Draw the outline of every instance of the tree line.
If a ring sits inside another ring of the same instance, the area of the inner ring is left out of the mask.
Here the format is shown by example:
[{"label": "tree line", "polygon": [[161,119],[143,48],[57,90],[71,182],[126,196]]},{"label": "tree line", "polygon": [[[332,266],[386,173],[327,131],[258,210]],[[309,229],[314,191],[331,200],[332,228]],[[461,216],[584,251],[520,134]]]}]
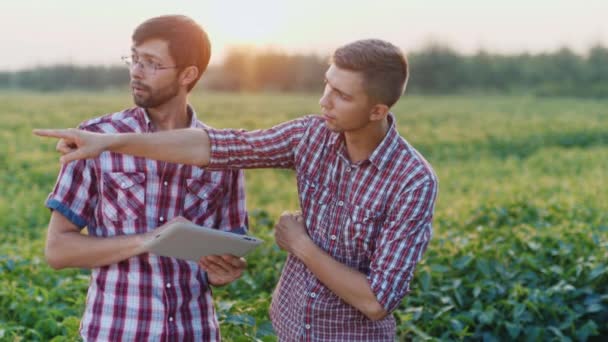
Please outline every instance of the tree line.
[{"label": "tree line", "polygon": [[[408,93],[425,94],[494,93],[526,93],[543,96],[605,97],[608,92],[608,48],[598,45],[592,47],[585,55],[580,55],[565,47],[551,53],[504,55],[481,51],[471,55],[462,54],[447,46],[431,44],[420,50],[407,54],[410,65],[410,79],[408,85]],[[219,65],[210,66],[201,80],[198,88],[222,91],[233,91],[318,92],[322,90],[323,77],[328,65],[328,56],[290,54],[274,50],[260,50],[248,48],[232,48]],[[56,65],[11,72],[0,72],[0,89],[23,89],[43,91],[71,90],[75,89],[95,91],[108,88],[127,87],[129,78],[126,68],[122,66],[94,66]]]}]

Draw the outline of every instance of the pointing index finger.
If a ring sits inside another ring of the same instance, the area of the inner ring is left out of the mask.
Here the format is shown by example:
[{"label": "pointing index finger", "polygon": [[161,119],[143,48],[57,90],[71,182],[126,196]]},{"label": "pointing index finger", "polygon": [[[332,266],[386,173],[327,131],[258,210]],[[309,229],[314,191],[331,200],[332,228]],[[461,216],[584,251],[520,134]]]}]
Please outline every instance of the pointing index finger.
[{"label": "pointing index finger", "polygon": [[34,129],[32,134],[43,137],[62,138],[71,138],[73,134],[70,134],[69,130],[65,129]]}]

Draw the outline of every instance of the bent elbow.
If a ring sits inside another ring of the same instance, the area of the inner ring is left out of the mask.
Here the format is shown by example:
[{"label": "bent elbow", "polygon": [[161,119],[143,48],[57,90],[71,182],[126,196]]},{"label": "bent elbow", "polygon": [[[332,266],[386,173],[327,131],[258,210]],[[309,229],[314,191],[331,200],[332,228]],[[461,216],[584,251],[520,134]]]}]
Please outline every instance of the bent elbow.
[{"label": "bent elbow", "polygon": [[388,314],[383,308],[382,310],[369,313],[366,315],[368,319],[369,319],[372,321],[379,321],[387,317],[388,315]]},{"label": "bent elbow", "polygon": [[52,245],[48,244],[47,245],[45,249],[45,259],[47,263],[52,269],[56,270],[60,270],[66,268],[67,266],[60,256],[57,253],[54,249]]},{"label": "bent elbow", "polygon": [[389,314],[378,302],[376,302],[371,305],[370,306],[364,313],[365,316],[372,321],[378,321],[383,319],[387,317]]},{"label": "bent elbow", "polygon": [[60,270],[66,268],[66,266],[56,257],[46,254],[45,257],[47,263],[52,269],[56,270]]}]

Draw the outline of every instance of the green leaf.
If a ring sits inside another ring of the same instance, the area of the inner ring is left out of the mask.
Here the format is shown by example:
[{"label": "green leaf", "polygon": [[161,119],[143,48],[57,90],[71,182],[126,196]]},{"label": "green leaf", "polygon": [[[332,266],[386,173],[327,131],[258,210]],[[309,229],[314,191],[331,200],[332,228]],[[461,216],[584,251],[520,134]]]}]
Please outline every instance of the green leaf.
[{"label": "green leaf", "polygon": [[435,314],[433,318],[436,319],[442,315],[446,312],[451,310],[455,307],[453,305],[449,305],[442,308]]},{"label": "green leaf", "polygon": [[464,328],[464,326],[459,320],[453,319],[449,321],[452,328],[455,332],[460,333]]},{"label": "green leaf", "polygon": [[481,313],[478,318],[479,318],[480,323],[485,324],[490,324],[493,322],[494,316],[494,311],[492,310],[488,310]]},{"label": "green leaf", "polygon": [[408,324],[407,327],[407,329],[411,331],[418,337],[425,341],[427,341],[432,340],[431,336],[430,336],[414,325],[412,324]]},{"label": "green leaf", "polygon": [[598,303],[593,303],[595,304],[588,305],[586,308],[586,312],[589,313],[594,313],[603,311],[604,309],[603,305],[602,305]]},{"label": "green leaf", "polygon": [[547,328],[550,331],[562,341],[567,341],[565,342],[571,341],[571,339],[563,335],[563,334],[558,328],[551,326]]},{"label": "green leaf", "polygon": [[448,272],[450,270],[447,266],[438,264],[434,264],[430,266],[430,267],[433,272],[444,273]]},{"label": "green leaf", "polygon": [[515,324],[508,322],[505,324],[508,333],[511,338],[514,339],[518,337],[521,332],[521,327],[517,324]]},{"label": "green leaf", "polygon": [[536,326],[529,326],[524,329],[524,334],[526,338],[527,341],[535,341],[539,340],[541,333],[545,330],[544,326],[542,329]]},{"label": "green leaf", "polygon": [[513,308],[513,318],[514,320],[518,320],[521,315],[525,312],[525,305],[520,303],[516,303]]},{"label": "green leaf", "polygon": [[588,320],[585,324],[576,330],[575,334],[578,339],[582,341],[585,341],[591,336],[598,334],[598,328],[597,324],[593,321],[592,320]]},{"label": "green leaf", "polygon": [[221,300],[222,301],[218,301],[217,304],[218,311],[228,311],[232,308],[235,303],[236,302],[231,301]]},{"label": "green leaf", "polygon": [[454,297],[459,307],[461,307],[463,306],[463,302],[462,297],[460,293],[460,292],[462,288],[460,287],[455,287],[453,291],[454,291]]},{"label": "green leaf", "polygon": [[608,268],[604,265],[599,265],[591,271],[588,277],[588,281],[591,281],[595,279],[605,273],[606,273],[607,269]]},{"label": "green leaf", "polygon": [[420,281],[422,286],[422,290],[426,292],[430,289],[430,285],[431,277],[429,273],[430,272],[424,271],[420,276]]},{"label": "green leaf", "polygon": [[484,276],[489,278],[491,275],[490,267],[488,262],[484,259],[480,259],[482,260],[477,260],[476,265],[476,269],[484,275]]},{"label": "green leaf", "polygon": [[410,307],[405,310],[406,313],[411,313],[412,315],[412,321],[416,321],[422,316],[424,307]]},{"label": "green leaf", "polygon": [[268,336],[274,336],[275,334],[271,322],[267,321],[260,323],[256,328],[256,338],[262,338]]},{"label": "green leaf", "polygon": [[472,257],[468,255],[465,255],[455,260],[452,265],[453,265],[453,267],[459,270],[462,270],[468,266],[468,265],[473,259]]},{"label": "green leaf", "polygon": [[237,325],[254,326],[256,321],[255,318],[250,315],[246,314],[228,314],[226,319],[225,322]]}]

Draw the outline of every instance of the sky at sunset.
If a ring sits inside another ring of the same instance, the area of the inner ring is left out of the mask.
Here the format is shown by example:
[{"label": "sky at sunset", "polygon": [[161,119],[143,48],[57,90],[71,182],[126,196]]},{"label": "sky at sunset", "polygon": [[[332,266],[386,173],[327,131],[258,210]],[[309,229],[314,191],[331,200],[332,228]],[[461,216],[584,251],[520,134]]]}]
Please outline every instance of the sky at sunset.
[{"label": "sky at sunset", "polygon": [[481,49],[498,53],[551,52],[565,45],[581,55],[597,42],[608,47],[608,0],[511,0],[507,1],[479,0],[385,0],[365,1],[361,0],[251,1],[212,1],[200,0],[144,1],[112,0],[96,1],[54,0],[0,0],[0,70],[15,70],[37,65],[49,65],[61,63],[118,65],[121,56],[129,51],[131,33],[136,26],[147,18],[163,14],[185,14],[199,22],[209,34],[213,47],[212,63],[218,63],[229,46],[249,45],[280,50],[291,53],[310,53],[327,54],[340,45],[360,38],[380,38],[388,40],[401,47],[405,52],[419,50],[431,41],[446,44],[464,53],[474,53]]}]

